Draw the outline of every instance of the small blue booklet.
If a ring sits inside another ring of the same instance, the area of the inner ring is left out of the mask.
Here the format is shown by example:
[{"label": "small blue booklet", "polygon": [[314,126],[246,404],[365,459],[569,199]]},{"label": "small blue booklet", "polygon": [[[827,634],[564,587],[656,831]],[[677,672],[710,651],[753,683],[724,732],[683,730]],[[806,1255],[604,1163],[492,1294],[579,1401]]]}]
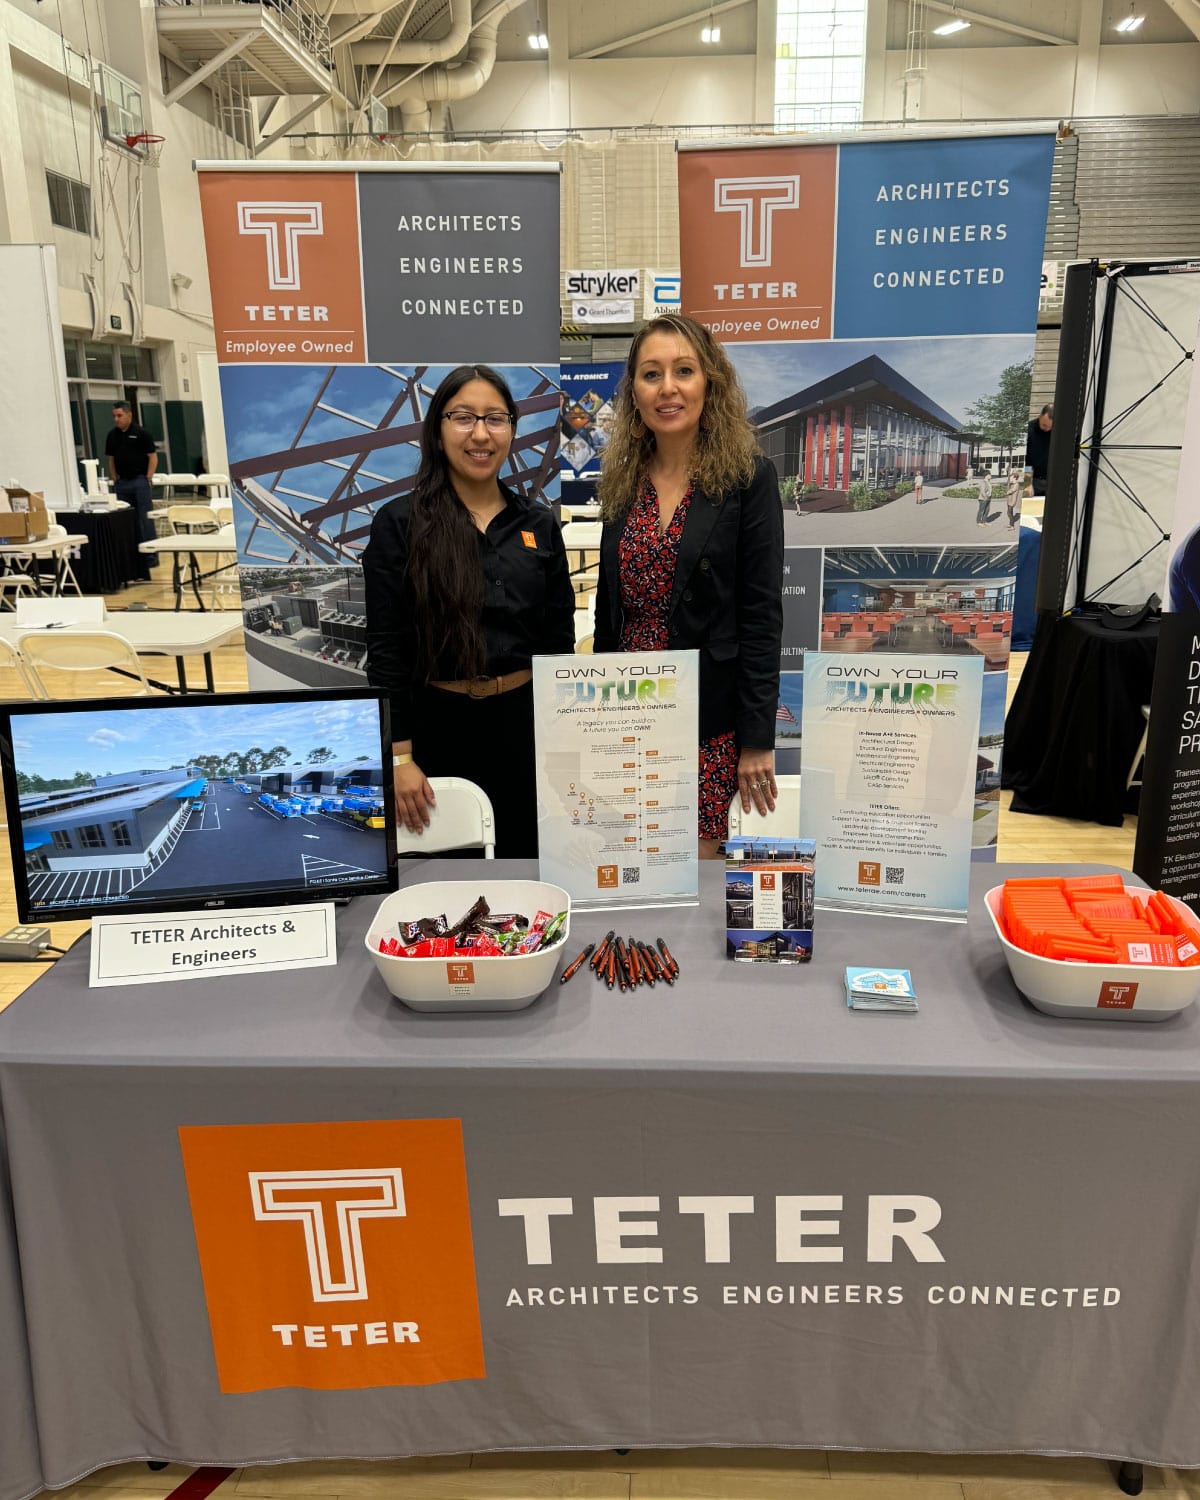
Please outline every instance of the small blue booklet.
[{"label": "small blue booklet", "polygon": [[916,991],[909,970],[848,966],[845,971],[847,1006],[853,1009],[910,1013],[916,1012],[918,1008]]}]

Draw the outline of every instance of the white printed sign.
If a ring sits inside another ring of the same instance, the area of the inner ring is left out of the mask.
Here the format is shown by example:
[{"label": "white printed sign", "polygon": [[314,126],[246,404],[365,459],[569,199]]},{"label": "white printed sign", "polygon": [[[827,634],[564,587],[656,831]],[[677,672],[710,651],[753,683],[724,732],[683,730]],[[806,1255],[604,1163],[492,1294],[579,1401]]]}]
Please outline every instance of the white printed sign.
[{"label": "white printed sign", "polygon": [[698,779],[698,652],[684,651],[534,658],[538,825],[541,879],[567,889],[576,908],[589,909],[695,902],[698,889],[697,801]]},{"label": "white printed sign", "polygon": [[163,915],[100,915],[92,923],[90,987],[108,987],[230,975],[245,975],[336,963],[336,934],[332,902],[309,905],[266,906],[221,912],[182,912]]},{"label": "white printed sign", "polygon": [[570,321],[576,324],[620,324],[631,323],[635,320],[633,299],[603,299],[573,300],[570,305]]},{"label": "white printed sign", "polygon": [[970,872],[984,660],[983,656],[809,652],[805,656],[802,719],[803,771],[800,834],[817,842],[817,899],[825,906],[940,917],[965,917]]},{"label": "white printed sign", "polygon": [[648,271],[645,277],[643,303],[645,320],[649,320],[666,313],[679,313],[681,309],[681,275],[679,271]]}]

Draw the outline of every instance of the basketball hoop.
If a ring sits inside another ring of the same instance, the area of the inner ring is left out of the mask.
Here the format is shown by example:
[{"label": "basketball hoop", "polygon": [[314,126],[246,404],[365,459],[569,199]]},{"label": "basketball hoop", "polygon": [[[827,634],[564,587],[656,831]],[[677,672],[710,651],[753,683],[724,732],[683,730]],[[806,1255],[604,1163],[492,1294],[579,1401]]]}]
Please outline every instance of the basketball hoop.
[{"label": "basketball hoop", "polygon": [[150,133],[140,133],[125,136],[125,143],[128,149],[143,160],[146,165],[156,168],[159,164],[165,139],[162,135]]}]

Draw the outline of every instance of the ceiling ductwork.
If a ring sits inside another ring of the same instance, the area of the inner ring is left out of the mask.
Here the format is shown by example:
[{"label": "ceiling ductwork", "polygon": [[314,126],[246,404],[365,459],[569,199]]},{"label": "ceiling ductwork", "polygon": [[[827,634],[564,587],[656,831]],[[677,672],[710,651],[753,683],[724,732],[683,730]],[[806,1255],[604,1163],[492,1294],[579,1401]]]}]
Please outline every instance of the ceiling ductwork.
[{"label": "ceiling ductwork", "polygon": [[[494,0],[489,4],[484,0],[477,17],[470,24],[470,41],[464,56],[448,66],[426,67],[417,75],[387,83],[376,93],[379,99],[398,100],[405,133],[425,133],[431,129],[430,104],[451,102],[473,96],[481,90],[491,76],[496,59],[499,24],[524,0]],[[354,60],[359,61],[357,48]]]},{"label": "ceiling ductwork", "polygon": [[[446,62],[456,57],[470,40],[472,29],[472,0],[449,0],[449,27],[440,38],[433,40],[397,41],[376,37],[354,43],[351,49],[351,59],[356,66],[374,66],[382,63],[403,65],[408,64],[428,65]],[[395,0],[382,7],[376,14],[395,8]],[[354,6],[356,0],[340,0],[339,5]],[[375,0],[358,0],[362,5],[373,4]]]}]

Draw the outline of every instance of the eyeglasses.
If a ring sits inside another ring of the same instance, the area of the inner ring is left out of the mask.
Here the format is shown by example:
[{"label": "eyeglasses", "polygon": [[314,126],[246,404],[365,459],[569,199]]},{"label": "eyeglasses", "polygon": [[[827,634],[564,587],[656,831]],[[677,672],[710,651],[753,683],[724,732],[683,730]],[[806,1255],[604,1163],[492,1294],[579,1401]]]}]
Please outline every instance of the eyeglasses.
[{"label": "eyeglasses", "polygon": [[478,422],[483,422],[489,432],[498,433],[508,429],[512,421],[508,413],[494,412],[479,414],[463,409],[456,409],[443,414],[443,419],[452,423],[457,430],[464,433],[472,431]]}]

